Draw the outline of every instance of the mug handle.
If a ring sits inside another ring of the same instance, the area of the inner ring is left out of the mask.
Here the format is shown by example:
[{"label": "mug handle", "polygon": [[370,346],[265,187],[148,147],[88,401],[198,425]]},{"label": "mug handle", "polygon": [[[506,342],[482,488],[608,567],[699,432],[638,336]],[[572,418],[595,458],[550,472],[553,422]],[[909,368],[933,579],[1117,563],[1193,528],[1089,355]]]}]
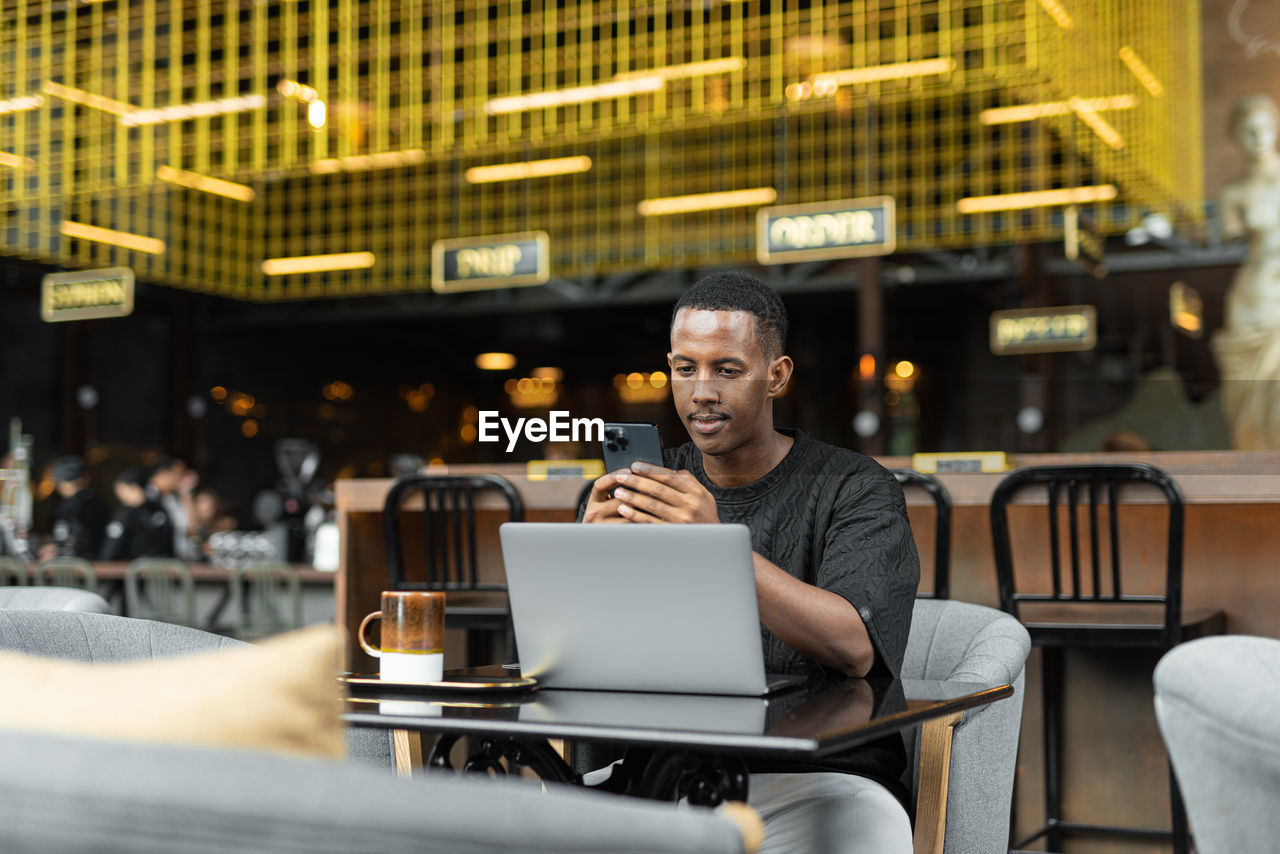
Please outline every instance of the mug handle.
[{"label": "mug handle", "polygon": [[379,610],[366,615],[361,622],[357,634],[360,646],[371,656],[380,658],[382,653],[380,649],[369,645],[365,638],[365,630],[368,624],[374,619],[381,620],[383,611]]}]

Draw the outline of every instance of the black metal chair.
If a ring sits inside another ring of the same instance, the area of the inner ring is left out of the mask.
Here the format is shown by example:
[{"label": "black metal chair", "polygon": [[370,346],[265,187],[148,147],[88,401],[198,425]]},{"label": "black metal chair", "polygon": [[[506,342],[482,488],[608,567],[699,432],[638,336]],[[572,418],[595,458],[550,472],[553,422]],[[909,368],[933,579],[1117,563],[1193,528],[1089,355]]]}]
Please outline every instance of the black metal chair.
[{"label": "black metal chair", "polygon": [[[1183,559],[1184,501],[1176,482],[1164,472],[1145,463],[1031,467],[1013,471],[998,484],[989,505],[1001,608],[1022,621],[1034,645],[1041,646],[1044,728],[1045,826],[1014,843],[1015,851],[1045,836],[1050,851],[1061,851],[1063,832],[1077,832],[1172,838],[1174,854],[1188,851],[1187,823],[1173,771],[1170,766],[1172,830],[1121,827],[1066,821],[1061,817],[1060,760],[1061,750],[1064,649],[1071,647],[1167,650],[1184,640],[1225,630],[1225,617],[1220,610],[1183,615],[1181,604]],[[1122,488],[1144,483],[1158,491],[1168,508],[1166,559],[1162,593],[1135,593],[1122,571],[1118,498]],[[1038,490],[1046,501],[1049,539],[1049,590],[1020,591],[1015,573],[1008,510],[1015,497],[1026,490]],[[1067,516],[1069,565],[1062,561],[1061,515]],[[1088,569],[1082,573],[1081,526],[1088,529]],[[1110,572],[1103,572],[1101,556],[1106,551]],[[1099,510],[1105,505],[1105,522],[1099,522]]]},{"label": "black metal chair", "polygon": [[[442,591],[446,593],[446,627],[467,630],[467,665],[491,664],[492,650],[483,634],[505,633],[507,658],[514,661],[515,649],[505,582],[481,581],[477,553],[476,510],[484,495],[496,493],[505,503],[509,521],[520,522],[525,518],[522,498],[509,481],[496,475],[411,475],[398,477],[385,499],[383,519],[390,589]],[[419,493],[423,501],[423,552],[426,568],[426,581],[409,581],[406,576],[400,508],[407,494]]]},{"label": "black metal chair", "polygon": [[196,627],[195,590],[194,579],[189,566],[183,561],[172,558],[140,558],[131,563],[124,580],[124,596],[125,610],[123,615]]},{"label": "black metal chair", "polygon": [[904,488],[911,487],[923,489],[935,504],[934,575],[932,592],[918,592],[918,598],[948,599],[949,595],[949,576],[951,533],[951,498],[945,487],[934,476],[911,469],[890,469],[891,473]]},{"label": "black metal chair", "polygon": [[92,566],[87,560],[69,556],[58,556],[47,560],[39,564],[31,575],[32,585],[79,588],[98,593],[98,580]]}]

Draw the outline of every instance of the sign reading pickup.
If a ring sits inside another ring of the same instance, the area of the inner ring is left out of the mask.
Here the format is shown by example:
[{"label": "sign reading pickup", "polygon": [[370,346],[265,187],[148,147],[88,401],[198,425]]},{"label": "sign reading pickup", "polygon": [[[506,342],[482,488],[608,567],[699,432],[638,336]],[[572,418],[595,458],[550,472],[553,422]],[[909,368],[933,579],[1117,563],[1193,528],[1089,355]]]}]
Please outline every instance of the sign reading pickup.
[{"label": "sign reading pickup", "polygon": [[43,277],[42,284],[41,315],[45,322],[54,322],[127,316],[133,312],[135,281],[134,273],[131,268],[122,267],[107,269],[50,274]]},{"label": "sign reading pickup", "polygon": [[762,208],[757,212],[757,257],[762,264],[771,264],[889,254],[894,251],[896,238],[894,199],[888,195],[859,199]]},{"label": "sign reading pickup", "polygon": [[1096,309],[1089,305],[1023,309],[993,312],[990,317],[989,335],[991,352],[996,355],[1081,351],[1093,349],[1096,344]]},{"label": "sign reading pickup", "polygon": [[522,233],[473,238],[438,240],[433,244],[432,261],[432,290],[441,293],[503,288],[544,284],[549,278],[549,237],[545,231],[534,231]]}]

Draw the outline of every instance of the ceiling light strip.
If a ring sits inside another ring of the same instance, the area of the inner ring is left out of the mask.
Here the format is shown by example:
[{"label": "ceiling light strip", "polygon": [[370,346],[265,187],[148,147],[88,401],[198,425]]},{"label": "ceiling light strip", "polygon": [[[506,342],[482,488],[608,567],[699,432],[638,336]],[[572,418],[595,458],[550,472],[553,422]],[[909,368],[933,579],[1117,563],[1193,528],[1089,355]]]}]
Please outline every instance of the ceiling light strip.
[{"label": "ceiling light strip", "polygon": [[264,260],[261,265],[262,272],[269,276],[372,268],[376,259],[372,252],[364,251],[323,255],[288,257],[269,259]]},{"label": "ceiling light strip", "polygon": [[664,78],[649,73],[645,76],[599,84],[492,99],[485,104],[485,113],[496,115],[618,98],[661,90],[665,84]]},{"label": "ceiling light strip", "polygon": [[1039,0],[1041,6],[1060,27],[1065,30],[1069,30],[1073,28],[1073,21],[1066,9],[1056,0]]},{"label": "ceiling light strip", "polygon": [[308,170],[314,174],[330,174],[345,171],[364,171],[382,168],[395,168],[422,164],[426,162],[427,155],[424,149],[411,149],[401,151],[385,152],[368,155],[353,155],[341,158],[330,158],[313,161],[308,165]]},{"label": "ceiling light strip", "polygon": [[695,62],[620,73],[614,76],[614,81],[632,80],[650,77],[657,77],[663,80],[679,79],[742,71],[747,67],[747,59],[740,57],[730,57],[719,59]]},{"label": "ceiling light strip", "polygon": [[838,86],[877,82],[899,79],[905,79],[951,72],[956,68],[956,61],[948,57],[917,61],[905,62],[819,73],[810,76],[809,82],[816,87],[828,86],[832,83]]},{"label": "ceiling light strip", "polygon": [[[1023,122],[1051,116],[1067,115],[1073,111],[1069,101],[1056,101],[1008,107],[986,109],[979,113],[979,122],[985,125],[991,125]],[[1083,108],[1096,112],[1110,110],[1133,109],[1137,104],[1137,99],[1131,95],[1118,95],[1106,97],[1077,99]]]},{"label": "ceiling light strip", "polygon": [[1108,145],[1112,148],[1118,150],[1124,147],[1125,143],[1123,138],[1114,127],[1094,111],[1085,106],[1082,99],[1073,97],[1068,102],[1075,114]]},{"label": "ceiling light strip", "polygon": [[0,101],[0,115],[15,113],[37,109],[42,106],[44,102],[44,98],[38,95],[18,97],[6,100]]},{"label": "ceiling light strip", "polygon": [[253,188],[245,185],[174,168],[167,165],[162,165],[156,168],[156,179],[194,190],[221,196],[243,202],[252,202],[256,195]]},{"label": "ceiling light strip", "polygon": [[558,158],[474,167],[467,169],[464,176],[467,181],[474,184],[517,180],[587,172],[592,168],[591,158],[587,156],[571,156]]},{"label": "ceiling light strip", "polygon": [[43,84],[42,91],[46,94],[74,103],[100,110],[109,113],[122,116],[137,110],[133,105],[112,99],[76,88],[62,85],[53,81],[47,81]]},{"label": "ceiling light strip", "polygon": [[267,101],[263,95],[257,94],[210,101],[176,105],[153,109],[132,109],[121,117],[121,124],[127,127],[150,125],[201,118],[213,117],[258,109],[266,106]]},{"label": "ceiling light strip", "polygon": [[666,215],[738,207],[768,204],[776,200],[777,196],[776,190],[771,187],[647,199],[637,203],[637,212],[642,216]]},{"label": "ceiling light strip", "polygon": [[1119,50],[1119,57],[1149,93],[1158,99],[1165,95],[1165,89],[1159,80],[1154,74],[1136,54],[1131,47],[1126,45]]},{"label": "ceiling light strip", "polygon": [[0,151],[0,165],[21,170],[32,170],[35,166],[35,161],[30,158],[26,158],[14,153]]},{"label": "ceiling light strip", "polygon": [[146,236],[104,228],[74,221],[64,220],[60,226],[60,231],[65,236],[97,242],[155,255],[160,255],[166,253],[166,245],[164,241]]},{"label": "ceiling light strip", "polygon": [[965,198],[958,201],[956,207],[959,213],[966,214],[1013,210],[1020,210],[1041,207],[1114,200],[1118,194],[1114,184],[1101,185]]}]

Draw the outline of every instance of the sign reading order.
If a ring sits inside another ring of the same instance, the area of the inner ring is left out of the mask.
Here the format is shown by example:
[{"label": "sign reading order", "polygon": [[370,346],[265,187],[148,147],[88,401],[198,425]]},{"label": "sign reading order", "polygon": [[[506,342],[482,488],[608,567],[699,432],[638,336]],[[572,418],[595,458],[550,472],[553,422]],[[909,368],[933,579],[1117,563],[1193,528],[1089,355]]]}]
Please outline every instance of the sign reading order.
[{"label": "sign reading order", "polygon": [[440,293],[502,288],[544,284],[549,278],[549,239],[546,232],[535,231],[486,237],[440,240],[433,243],[432,262],[432,289]]},{"label": "sign reading order", "polygon": [[894,198],[887,196],[763,208],[757,212],[757,257],[762,264],[771,264],[889,254],[894,251],[896,238]]},{"label": "sign reading order", "polygon": [[44,321],[53,322],[127,316],[133,312],[135,280],[132,268],[120,267],[107,269],[50,274],[43,277],[42,284],[41,314]]},{"label": "sign reading order", "polygon": [[1002,355],[1080,351],[1093,349],[1096,344],[1096,310],[1091,304],[1059,307],[1022,309],[993,312],[990,317],[990,349],[993,354]]}]

